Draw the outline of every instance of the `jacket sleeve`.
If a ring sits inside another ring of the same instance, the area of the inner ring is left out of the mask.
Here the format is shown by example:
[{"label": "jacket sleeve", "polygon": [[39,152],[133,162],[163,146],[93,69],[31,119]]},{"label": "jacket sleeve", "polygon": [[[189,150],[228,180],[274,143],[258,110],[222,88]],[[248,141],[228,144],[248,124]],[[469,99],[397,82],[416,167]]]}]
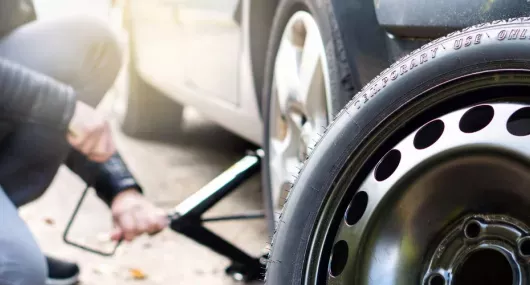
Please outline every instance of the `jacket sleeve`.
[{"label": "jacket sleeve", "polygon": [[66,130],[75,110],[75,104],[76,100],[74,91],[71,87],[44,75],[8,60],[0,57],[0,119],[13,121],[17,123],[30,122],[43,125],[62,130]]},{"label": "jacket sleeve", "polygon": [[65,161],[66,166],[84,180],[89,185],[95,189],[98,196],[101,199],[109,206],[111,206],[112,202],[117,195],[125,190],[134,189],[141,193],[142,193],[142,189],[117,151],[110,159],[103,163],[94,162],[87,159],[83,154],[76,150],[72,150]]}]

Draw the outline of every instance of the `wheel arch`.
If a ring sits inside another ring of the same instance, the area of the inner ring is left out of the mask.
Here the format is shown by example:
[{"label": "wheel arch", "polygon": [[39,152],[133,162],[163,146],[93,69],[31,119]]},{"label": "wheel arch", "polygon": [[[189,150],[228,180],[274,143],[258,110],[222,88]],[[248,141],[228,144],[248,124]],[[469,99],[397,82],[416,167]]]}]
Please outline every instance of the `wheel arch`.
[{"label": "wheel arch", "polygon": [[269,0],[265,1],[249,1],[250,8],[249,31],[250,49],[254,84],[256,92],[257,101],[260,113],[262,116],[262,90],[264,82],[265,68],[265,64],[268,44],[269,40],[274,16],[280,0]]}]

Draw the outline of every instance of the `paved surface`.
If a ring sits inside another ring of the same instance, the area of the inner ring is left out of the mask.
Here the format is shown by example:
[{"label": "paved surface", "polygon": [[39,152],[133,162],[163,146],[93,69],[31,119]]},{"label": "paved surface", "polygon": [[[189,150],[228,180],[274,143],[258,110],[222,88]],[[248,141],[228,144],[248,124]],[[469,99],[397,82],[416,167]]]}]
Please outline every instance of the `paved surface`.
[{"label": "paved surface", "polygon": [[[62,231],[85,185],[66,168],[61,169],[52,186],[41,199],[21,209],[21,215],[27,222],[45,253],[78,262],[82,268],[82,284],[106,285],[117,284],[175,284],[192,285],[199,284],[220,285],[237,284],[224,275],[224,268],[230,263],[226,259],[184,237],[167,230],[152,238],[143,237],[129,244],[122,245],[114,258],[101,257],[72,247],[62,242]],[[103,105],[112,116],[118,146],[130,167],[144,187],[147,196],[161,206],[168,209],[182,201],[238,159],[251,145],[201,117],[192,110],[186,110],[186,120],[183,133],[171,141],[161,142],[140,141],[124,136],[117,127],[123,111],[123,89],[124,79],[122,75],[115,89],[109,92]],[[74,226],[72,237],[77,241],[104,249],[111,245],[106,242],[108,232],[111,228],[110,212],[92,193],[81,210],[79,220]],[[269,238],[264,220],[242,222],[221,222],[208,225],[209,228],[228,240],[234,242],[250,253],[259,254]],[[211,210],[208,214],[219,215],[261,209],[260,177],[254,177],[238,190]]]}]

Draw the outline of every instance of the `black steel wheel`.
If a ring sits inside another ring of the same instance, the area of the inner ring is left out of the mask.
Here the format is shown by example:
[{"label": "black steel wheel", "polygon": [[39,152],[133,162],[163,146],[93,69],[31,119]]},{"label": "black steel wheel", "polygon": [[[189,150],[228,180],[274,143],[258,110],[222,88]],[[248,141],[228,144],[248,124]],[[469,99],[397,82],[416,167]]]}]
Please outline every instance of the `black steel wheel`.
[{"label": "black steel wheel", "polygon": [[525,18],[478,25],[434,41],[394,64],[369,83],[336,117],[305,164],[290,193],[273,240],[266,280],[270,285],[361,284],[387,285],[402,284],[441,285],[482,284],[509,285],[530,283],[530,48],[530,19]]}]

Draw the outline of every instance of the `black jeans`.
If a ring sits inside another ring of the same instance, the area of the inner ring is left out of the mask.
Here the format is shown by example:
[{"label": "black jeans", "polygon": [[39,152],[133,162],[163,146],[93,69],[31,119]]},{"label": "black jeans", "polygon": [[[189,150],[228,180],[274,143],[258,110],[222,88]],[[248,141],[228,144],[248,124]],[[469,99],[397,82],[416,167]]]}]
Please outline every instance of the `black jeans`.
[{"label": "black jeans", "polygon": [[[121,50],[115,37],[106,24],[94,19],[76,16],[53,21],[36,21],[23,25],[0,39],[0,56],[13,61],[72,86],[76,91],[78,99],[93,106],[97,105],[113,84],[121,67],[122,59]],[[65,139],[65,134],[39,125],[30,124],[16,125],[0,121],[0,185],[14,204],[19,206],[38,198],[47,188],[71,150]]]}]

